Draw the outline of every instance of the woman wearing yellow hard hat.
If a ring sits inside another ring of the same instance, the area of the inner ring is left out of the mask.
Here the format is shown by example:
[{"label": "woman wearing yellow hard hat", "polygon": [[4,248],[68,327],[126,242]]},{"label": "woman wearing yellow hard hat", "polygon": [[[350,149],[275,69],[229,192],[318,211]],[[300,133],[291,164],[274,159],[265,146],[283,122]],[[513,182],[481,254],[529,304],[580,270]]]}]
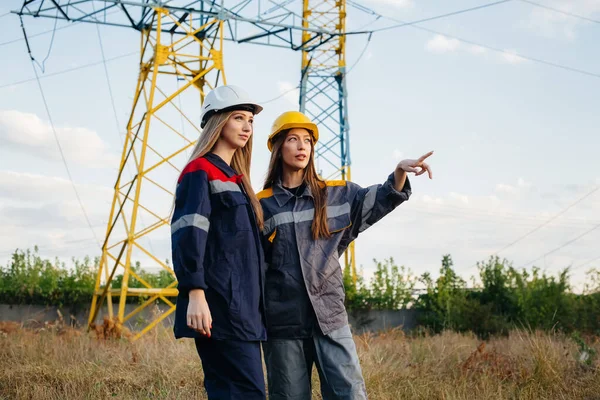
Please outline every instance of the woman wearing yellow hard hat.
[{"label": "woman wearing yellow hard hat", "polygon": [[318,176],[314,163],[315,145],[319,138],[318,127],[303,113],[291,111],[282,114],[275,120],[267,143],[271,156],[263,191],[258,194],[264,215],[263,241],[267,266],[265,289],[267,328],[267,340],[263,345],[267,369],[269,398],[273,400],[284,399],[311,399],[311,370],[315,363],[319,372],[323,399],[366,399],[366,390],[344,303],[345,296],[339,256],[359,234],[381,219],[411,196],[411,188],[407,176],[408,171],[418,176],[427,172],[432,178],[431,169],[425,161],[433,152],[428,153],[419,158],[400,161],[384,183],[363,188],[351,182],[343,181],[324,181]]}]

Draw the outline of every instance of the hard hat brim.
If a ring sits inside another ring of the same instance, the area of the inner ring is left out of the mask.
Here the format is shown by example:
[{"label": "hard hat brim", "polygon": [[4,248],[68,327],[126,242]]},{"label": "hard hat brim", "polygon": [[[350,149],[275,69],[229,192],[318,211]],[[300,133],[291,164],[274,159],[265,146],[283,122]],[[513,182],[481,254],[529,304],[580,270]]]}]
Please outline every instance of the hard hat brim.
[{"label": "hard hat brim", "polygon": [[272,151],[273,143],[273,139],[277,136],[283,131],[290,130],[296,128],[302,128],[308,130],[312,134],[315,143],[318,142],[319,137],[319,133],[317,125],[313,123],[309,122],[291,122],[282,125],[279,129],[271,134],[268,139],[267,144],[269,151]]},{"label": "hard hat brim", "polygon": [[255,115],[259,114],[264,108],[258,104],[254,103],[242,102],[244,103],[235,104],[219,110],[210,110],[202,115],[201,124],[201,128],[203,128],[211,117],[217,114],[232,111],[238,110],[242,110],[251,112]]}]

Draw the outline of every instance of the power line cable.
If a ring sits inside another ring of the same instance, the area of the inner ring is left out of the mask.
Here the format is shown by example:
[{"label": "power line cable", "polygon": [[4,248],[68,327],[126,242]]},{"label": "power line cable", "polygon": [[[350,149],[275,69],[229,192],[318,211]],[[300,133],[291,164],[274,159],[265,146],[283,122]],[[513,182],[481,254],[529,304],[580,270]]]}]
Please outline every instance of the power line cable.
[{"label": "power line cable", "polygon": [[[587,193],[556,214],[548,220],[533,229],[502,248],[494,253],[493,254],[494,256],[503,251],[529,236],[538,230],[545,226],[585,199],[599,190],[600,190],[600,185]],[[522,265],[522,267],[526,266],[532,263],[537,261],[542,258],[559,250],[569,244],[575,241],[596,229],[600,226],[600,225],[596,225],[593,227],[583,235],[545,254],[528,263]],[[476,267],[478,263],[476,263],[470,267]]]},{"label": "power line cable", "polygon": [[[80,66],[67,69],[51,73],[44,74],[44,75],[39,77],[43,79],[63,74],[68,73],[98,65],[102,64],[105,61],[101,60],[96,62],[85,64]],[[10,83],[6,84],[0,85],[0,89],[9,87],[25,83],[36,81],[36,77]],[[135,51],[134,52],[126,53],[121,55],[106,59],[105,62],[111,62],[123,58],[139,54],[139,52]]]},{"label": "power line cable", "polygon": [[[514,0],[502,0],[494,2],[455,11],[435,16],[413,21],[409,22],[400,22],[399,24],[381,28],[368,31],[364,31],[350,32],[346,34],[356,34],[375,33],[417,24],[431,21],[444,18],[461,14],[486,8],[494,6],[513,1]],[[393,19],[388,17],[387,17],[389,19]]]},{"label": "power line cable", "polygon": [[600,261],[600,255],[599,257],[586,261],[570,269],[572,271],[577,270],[584,267],[597,261]]},{"label": "power line cable", "polygon": [[[45,57],[42,61],[41,66],[38,62],[38,65],[43,73],[45,73],[45,63],[48,59],[51,53],[54,42],[56,30],[57,26],[58,18],[55,18],[54,25],[48,49],[48,51]],[[58,16],[58,10],[57,8],[56,16]]]},{"label": "power line cable", "polygon": [[357,59],[353,64],[348,70],[346,73],[346,75],[348,75],[360,61],[367,50],[371,42],[372,34],[372,33],[368,35],[367,42],[365,45],[365,46]]},{"label": "power line cable", "polygon": [[522,265],[520,268],[522,268],[530,264],[534,263],[543,258],[547,256],[556,252],[580,239],[585,236],[589,234],[600,227],[600,224],[599,224],[586,231],[574,238],[566,242],[550,251],[545,253],[537,258]]},{"label": "power line cable", "polygon": [[[95,24],[98,38],[99,44],[105,76],[114,118],[116,126],[116,131],[117,135],[120,139],[121,147],[125,147],[125,143],[122,137],[120,130],[120,123],[117,112],[113,93],[112,88],[110,76],[108,70],[104,49],[102,38],[100,30],[99,24]],[[152,253],[156,254],[154,250],[152,242],[150,238],[146,234],[145,237]],[[142,214],[140,212],[138,215],[142,224],[146,225]],[[95,7],[92,1],[92,7],[95,13]],[[129,168],[131,164],[127,164]]]},{"label": "power line cable", "polygon": [[[578,73],[584,74],[593,77],[600,78],[600,74],[595,73],[532,57],[526,55],[518,54],[455,36],[438,31],[418,26],[416,24],[466,12],[488,7],[506,2],[508,1],[501,1],[472,8],[411,22],[406,22],[382,15],[359,4],[358,8],[383,18],[399,22],[399,24],[391,27],[387,27],[379,30],[374,30],[373,32],[406,26],[410,26],[416,29],[444,36],[469,44],[477,46],[493,51],[508,55],[515,56],[532,61]],[[547,221],[526,234],[517,239],[495,253],[496,254],[512,246],[548,224],[587,197],[597,191],[600,187],[598,187],[587,194]],[[600,226],[598,225],[579,236],[553,250],[524,265],[528,265],[558,250],[588,234]],[[356,7],[358,5],[353,1],[348,1],[349,4]],[[520,0],[529,3],[533,3],[527,0]]]},{"label": "power line cable", "polygon": [[[358,58],[348,70],[345,75],[347,76],[354,68],[359,62],[362,58],[370,44],[372,35],[369,35],[366,44]],[[265,101],[259,102],[261,104],[267,104],[277,100],[281,98],[292,91],[300,89],[300,84],[283,92],[279,95],[275,97]],[[308,69],[307,68],[303,75],[305,75]],[[311,59],[312,61],[312,56]]]},{"label": "power line cable", "polygon": [[[76,22],[71,24],[56,28],[48,30],[35,34],[29,36],[28,39],[45,35],[49,33],[53,33],[53,34],[58,31],[74,26],[78,23]],[[0,43],[0,47],[6,45],[22,41],[25,39],[21,38],[17,38],[12,40]]]},{"label": "power line cable", "polygon": [[[75,26],[82,23],[82,21],[76,21],[69,24],[65,25],[61,27],[51,29],[27,36],[29,40],[30,39],[48,34],[48,33],[52,33]],[[4,42],[0,43],[0,47],[6,45],[18,42],[25,40],[26,39],[22,38],[17,38]],[[118,10],[104,14],[107,16],[116,14],[121,12],[121,10]]]},{"label": "power line cable", "polygon": [[600,186],[598,186],[581,197],[558,213],[556,214],[545,222],[513,241],[494,253],[496,255],[501,252],[511,247],[529,236],[550,223],[565,213],[573,207],[579,203],[599,190],[600,190]]},{"label": "power line cable", "polygon": [[562,10],[548,6],[531,1],[527,0],[518,0],[520,1],[531,5],[549,10],[566,15],[571,17],[576,18],[590,22],[597,23],[595,24],[600,24],[600,20],[598,20],[587,17],[572,13]]},{"label": "power line cable", "polygon": [[513,57],[518,57],[530,61],[581,74],[597,78],[600,78],[600,73],[596,73],[581,69],[572,67],[554,62],[548,61],[535,57],[498,48],[456,36],[443,32],[419,26],[414,23],[407,22],[383,15],[376,12],[361,5],[357,5],[357,3],[353,1],[347,1],[350,5],[358,8],[364,11],[369,10],[374,15],[378,15],[383,18],[397,22],[402,26],[406,26],[430,33],[444,36],[448,38],[454,39],[464,43],[479,47],[505,55]]},{"label": "power line cable", "polygon": [[271,99],[264,101],[259,102],[261,105],[270,103],[279,99],[289,93],[300,88],[300,86],[298,85],[283,92],[279,95]]},{"label": "power line cable", "polygon": [[74,182],[59,139],[54,125],[46,99],[36,67],[35,59],[31,51],[22,18],[20,15],[21,27],[24,35],[27,48],[32,64],[36,79],[47,115],[58,149],[66,171],[79,204],[88,225],[97,243],[100,245],[100,243],[93,228],[82,201]]}]

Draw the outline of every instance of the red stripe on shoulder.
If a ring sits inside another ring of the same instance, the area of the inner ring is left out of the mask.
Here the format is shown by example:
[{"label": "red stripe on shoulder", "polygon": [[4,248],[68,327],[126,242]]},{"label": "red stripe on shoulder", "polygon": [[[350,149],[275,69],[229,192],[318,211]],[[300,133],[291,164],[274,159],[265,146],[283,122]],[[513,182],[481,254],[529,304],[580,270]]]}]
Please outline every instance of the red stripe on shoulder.
[{"label": "red stripe on shoulder", "polygon": [[213,180],[217,177],[227,177],[220,170],[205,158],[201,157],[191,161],[184,169],[180,175],[178,182],[179,184],[183,178],[186,174],[195,172],[201,170],[206,172],[209,180]]}]

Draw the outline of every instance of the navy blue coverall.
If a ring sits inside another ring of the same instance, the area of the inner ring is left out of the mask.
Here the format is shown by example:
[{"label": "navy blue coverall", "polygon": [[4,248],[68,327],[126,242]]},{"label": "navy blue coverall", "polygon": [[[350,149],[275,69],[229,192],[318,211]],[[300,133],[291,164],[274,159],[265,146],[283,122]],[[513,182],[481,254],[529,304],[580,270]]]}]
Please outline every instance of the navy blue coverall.
[{"label": "navy blue coverall", "polygon": [[[217,155],[209,153],[204,156],[190,162],[182,172],[176,189],[174,214],[171,223],[171,232],[173,267],[178,281],[178,294],[174,328],[175,338],[189,337],[195,339],[205,375],[205,386],[209,399],[265,399],[265,391],[260,349],[260,342],[266,340],[263,293],[265,268],[260,236],[253,210],[241,183],[241,177]],[[187,326],[187,309],[189,301],[189,291],[203,288],[213,321],[210,338],[205,337]]]}]

